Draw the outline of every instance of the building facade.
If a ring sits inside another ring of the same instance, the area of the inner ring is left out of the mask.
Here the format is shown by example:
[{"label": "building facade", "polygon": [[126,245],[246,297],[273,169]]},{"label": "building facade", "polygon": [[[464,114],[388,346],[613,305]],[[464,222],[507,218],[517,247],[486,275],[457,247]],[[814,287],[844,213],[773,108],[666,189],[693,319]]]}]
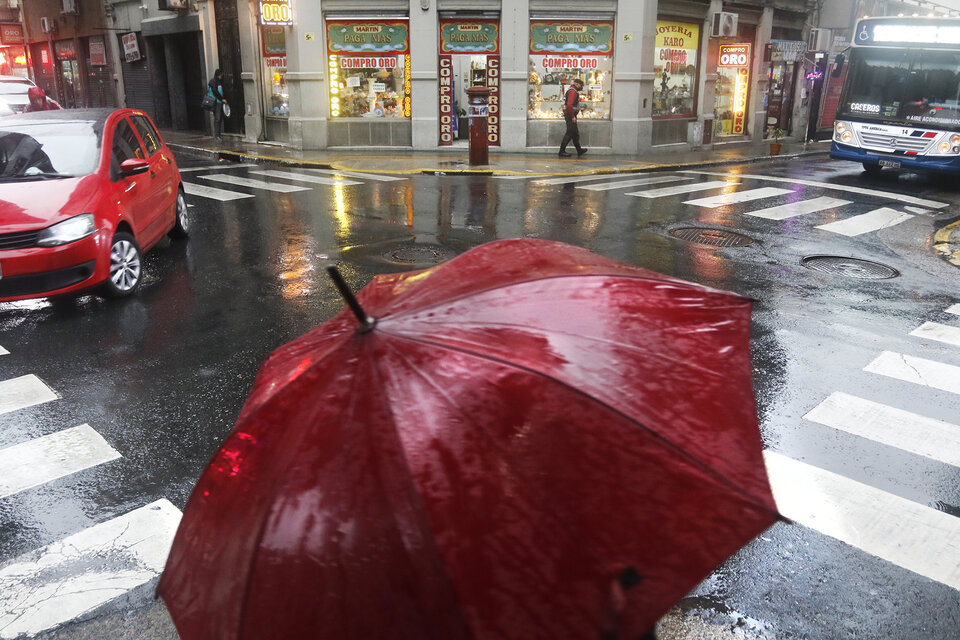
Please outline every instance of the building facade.
[{"label": "building facade", "polygon": [[806,0],[724,2],[720,0],[593,0],[588,3],[571,0],[244,0],[238,2],[246,138],[273,141],[304,149],[385,147],[441,150],[466,143],[466,88],[482,84],[492,89],[488,121],[489,143],[497,150],[555,149],[563,133],[561,96],[575,77],[584,80],[583,111],[579,120],[583,142],[594,152],[627,153],[713,147],[733,143],[760,144],[777,129],[801,139],[805,135],[814,61],[807,48],[814,2]]}]

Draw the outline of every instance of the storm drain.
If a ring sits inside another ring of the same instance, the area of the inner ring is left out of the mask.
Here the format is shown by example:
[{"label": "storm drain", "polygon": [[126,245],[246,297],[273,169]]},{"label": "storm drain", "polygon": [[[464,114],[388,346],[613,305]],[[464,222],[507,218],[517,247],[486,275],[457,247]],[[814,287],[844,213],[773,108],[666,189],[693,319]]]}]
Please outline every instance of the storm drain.
[{"label": "storm drain", "polygon": [[389,249],[382,254],[385,259],[395,263],[407,265],[427,265],[438,264],[452,258],[457,255],[456,251],[440,245],[424,244],[412,244]]},{"label": "storm drain", "polygon": [[745,235],[730,231],[698,227],[685,227],[669,231],[669,235],[682,240],[698,244],[721,247],[745,246],[754,243],[753,239]]},{"label": "storm drain", "polygon": [[891,267],[878,263],[861,259],[838,256],[815,255],[803,258],[800,263],[806,267],[813,270],[843,277],[862,279],[890,279],[900,275],[898,271]]}]

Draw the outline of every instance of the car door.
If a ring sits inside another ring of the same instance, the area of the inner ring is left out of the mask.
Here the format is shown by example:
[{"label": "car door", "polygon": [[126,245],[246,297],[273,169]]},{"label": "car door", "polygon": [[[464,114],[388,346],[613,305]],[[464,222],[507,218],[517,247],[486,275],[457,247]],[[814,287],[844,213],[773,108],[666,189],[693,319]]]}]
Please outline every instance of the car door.
[{"label": "car door", "polygon": [[135,236],[141,247],[149,245],[151,241],[149,231],[150,221],[156,214],[150,211],[152,181],[149,172],[142,173],[125,177],[120,174],[120,166],[123,161],[131,159],[146,159],[146,154],[130,122],[125,118],[119,118],[113,128],[111,144],[111,172],[119,183],[118,198],[124,216],[134,229]]},{"label": "car door", "polygon": [[173,163],[173,155],[164,149],[163,142],[149,118],[141,114],[135,114],[129,117],[139,135],[150,162],[150,173],[154,182],[153,189],[153,194],[156,199],[157,215],[156,224],[159,232],[161,236],[172,228],[176,216],[177,196],[177,172]]}]

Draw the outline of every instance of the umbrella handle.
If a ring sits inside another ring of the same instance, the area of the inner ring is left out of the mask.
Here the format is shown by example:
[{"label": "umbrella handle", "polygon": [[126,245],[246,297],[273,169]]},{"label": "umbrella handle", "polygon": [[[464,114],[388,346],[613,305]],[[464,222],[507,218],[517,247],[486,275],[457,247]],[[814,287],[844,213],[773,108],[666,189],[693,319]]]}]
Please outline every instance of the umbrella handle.
[{"label": "umbrella handle", "polygon": [[376,319],[367,315],[350,288],[345,281],[335,265],[328,265],[326,268],[329,276],[348,306],[359,321],[358,331],[364,333],[372,330],[376,324]]}]

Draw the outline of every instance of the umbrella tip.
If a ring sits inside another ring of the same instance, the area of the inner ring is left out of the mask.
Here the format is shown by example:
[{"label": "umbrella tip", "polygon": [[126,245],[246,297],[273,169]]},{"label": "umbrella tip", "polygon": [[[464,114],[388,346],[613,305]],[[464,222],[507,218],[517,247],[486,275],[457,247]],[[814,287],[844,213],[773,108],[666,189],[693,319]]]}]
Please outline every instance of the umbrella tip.
[{"label": "umbrella tip", "polygon": [[329,276],[339,292],[357,319],[359,324],[357,328],[358,332],[365,333],[371,331],[376,325],[376,319],[367,315],[350,288],[347,284],[335,265],[331,264],[326,267]]}]

